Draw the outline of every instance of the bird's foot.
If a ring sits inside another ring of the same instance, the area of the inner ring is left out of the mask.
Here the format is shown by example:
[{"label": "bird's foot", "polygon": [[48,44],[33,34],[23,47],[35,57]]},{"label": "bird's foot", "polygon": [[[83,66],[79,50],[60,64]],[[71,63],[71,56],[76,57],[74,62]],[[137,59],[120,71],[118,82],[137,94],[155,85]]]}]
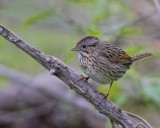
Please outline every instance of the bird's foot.
[{"label": "bird's foot", "polygon": [[100,105],[103,100],[108,98],[109,93],[105,94],[101,93],[103,96],[99,103]]},{"label": "bird's foot", "polygon": [[85,77],[82,75],[81,74],[81,78],[76,81],[85,80],[83,81],[88,82],[89,78],[90,77]]}]

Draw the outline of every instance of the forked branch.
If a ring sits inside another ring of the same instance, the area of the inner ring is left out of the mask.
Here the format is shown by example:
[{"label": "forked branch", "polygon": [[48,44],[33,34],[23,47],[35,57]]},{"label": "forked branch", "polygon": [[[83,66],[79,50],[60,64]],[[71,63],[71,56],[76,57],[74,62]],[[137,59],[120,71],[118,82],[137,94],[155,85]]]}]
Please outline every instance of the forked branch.
[{"label": "forked branch", "polygon": [[[66,83],[70,88],[74,90],[82,96],[92,104],[98,111],[111,119],[111,120],[120,125],[124,128],[144,128],[144,125],[139,125],[139,123],[134,120],[124,111],[118,107],[112,102],[111,101],[106,99],[101,102],[101,104],[99,104],[99,102],[103,97],[103,95],[102,95],[97,91],[88,83],[86,81],[80,80],[78,80],[82,77],[78,75],[71,69],[61,61],[55,57],[44,54],[43,52],[32,46],[31,46],[26,42],[20,38],[15,34],[6,28],[4,26],[0,25],[0,35],[17,46],[18,48],[22,50],[28,54],[32,57],[47,69],[47,70],[52,71],[53,75],[57,76],[60,79]],[[147,126],[147,127],[152,128],[151,126]]]}]

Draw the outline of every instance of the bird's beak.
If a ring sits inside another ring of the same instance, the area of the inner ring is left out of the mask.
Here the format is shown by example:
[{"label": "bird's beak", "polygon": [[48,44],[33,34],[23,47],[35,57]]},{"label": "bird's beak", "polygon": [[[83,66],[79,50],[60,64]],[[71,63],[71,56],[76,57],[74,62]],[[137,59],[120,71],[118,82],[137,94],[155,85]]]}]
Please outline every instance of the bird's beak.
[{"label": "bird's beak", "polygon": [[79,51],[77,47],[75,47],[70,50],[72,51]]}]

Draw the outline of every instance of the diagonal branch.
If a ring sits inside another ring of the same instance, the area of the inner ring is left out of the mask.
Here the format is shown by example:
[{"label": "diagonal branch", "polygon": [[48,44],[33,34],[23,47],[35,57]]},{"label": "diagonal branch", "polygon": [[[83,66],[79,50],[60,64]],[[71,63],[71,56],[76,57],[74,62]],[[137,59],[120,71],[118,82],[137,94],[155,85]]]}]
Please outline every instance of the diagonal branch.
[{"label": "diagonal branch", "polygon": [[[39,80],[40,78],[36,76],[36,78],[34,78],[35,76],[31,78],[28,74],[14,70],[1,64],[0,65],[0,76],[6,77],[7,78],[15,83],[17,83],[22,86],[25,87],[26,87],[35,94],[42,95],[46,100],[46,98],[52,100],[50,99],[55,99],[60,101],[66,104],[68,104],[74,107],[79,111],[81,111],[81,114],[85,114],[84,113],[90,116],[89,118],[94,117],[96,117],[101,120],[106,121],[106,120],[105,116],[101,115],[96,111],[93,112],[92,109],[93,109],[90,103],[89,103],[84,99],[78,95],[73,94],[71,93],[67,93],[69,89],[63,86],[61,87],[59,82],[54,79],[52,80],[56,83],[52,84],[47,83],[48,79],[47,76],[43,79],[47,82],[43,83],[44,82],[40,83]],[[5,103],[1,101],[4,97],[3,93],[0,92],[0,105],[0,109],[5,107],[6,110],[6,106],[3,104],[8,104],[7,106],[13,109],[15,107],[12,103],[14,103],[14,99],[7,99],[5,98],[6,99]],[[48,84],[46,85],[52,85],[52,89],[48,88],[44,85]],[[14,86],[14,91],[11,87],[12,92],[14,92],[15,88],[16,88],[16,92],[18,88],[15,87]],[[42,99],[38,99],[38,101],[42,101]],[[11,97],[17,97],[17,95],[13,96]],[[24,97],[28,98],[30,97],[25,97],[28,95],[24,96]],[[0,113],[0,118],[2,117]],[[27,101],[29,100],[31,99],[27,99]],[[7,102],[9,102],[12,104],[10,104]],[[1,123],[1,118],[0,121]],[[44,75],[46,75],[45,73]],[[10,101],[12,100],[12,102]],[[16,100],[15,101],[16,103]]]},{"label": "diagonal branch", "polygon": [[99,104],[99,102],[103,97],[103,95],[102,95],[97,91],[88,83],[82,80],[79,80],[81,77],[78,75],[71,69],[61,61],[55,57],[44,54],[43,52],[32,46],[31,46],[26,42],[20,38],[15,34],[6,28],[4,26],[0,25],[0,35],[4,37],[6,39],[14,44],[20,49],[27,53],[47,69],[47,70],[52,71],[52,73],[67,84],[70,88],[74,90],[82,96],[87,100],[101,113],[108,117],[115,122],[125,128],[141,128],[144,126],[140,125],[139,124],[139,123],[130,118],[126,112],[122,110],[118,107],[112,102],[108,100],[103,100],[101,104]]}]

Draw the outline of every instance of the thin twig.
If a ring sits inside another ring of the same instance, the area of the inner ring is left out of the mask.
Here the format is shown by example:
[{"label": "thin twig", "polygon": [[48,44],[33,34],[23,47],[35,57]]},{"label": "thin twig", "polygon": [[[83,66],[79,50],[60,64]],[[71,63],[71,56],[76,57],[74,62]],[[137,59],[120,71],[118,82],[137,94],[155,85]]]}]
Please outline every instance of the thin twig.
[{"label": "thin twig", "polygon": [[130,112],[125,111],[129,116],[134,117],[134,118],[139,120],[149,128],[153,127],[146,121],[146,120],[139,116]]}]

